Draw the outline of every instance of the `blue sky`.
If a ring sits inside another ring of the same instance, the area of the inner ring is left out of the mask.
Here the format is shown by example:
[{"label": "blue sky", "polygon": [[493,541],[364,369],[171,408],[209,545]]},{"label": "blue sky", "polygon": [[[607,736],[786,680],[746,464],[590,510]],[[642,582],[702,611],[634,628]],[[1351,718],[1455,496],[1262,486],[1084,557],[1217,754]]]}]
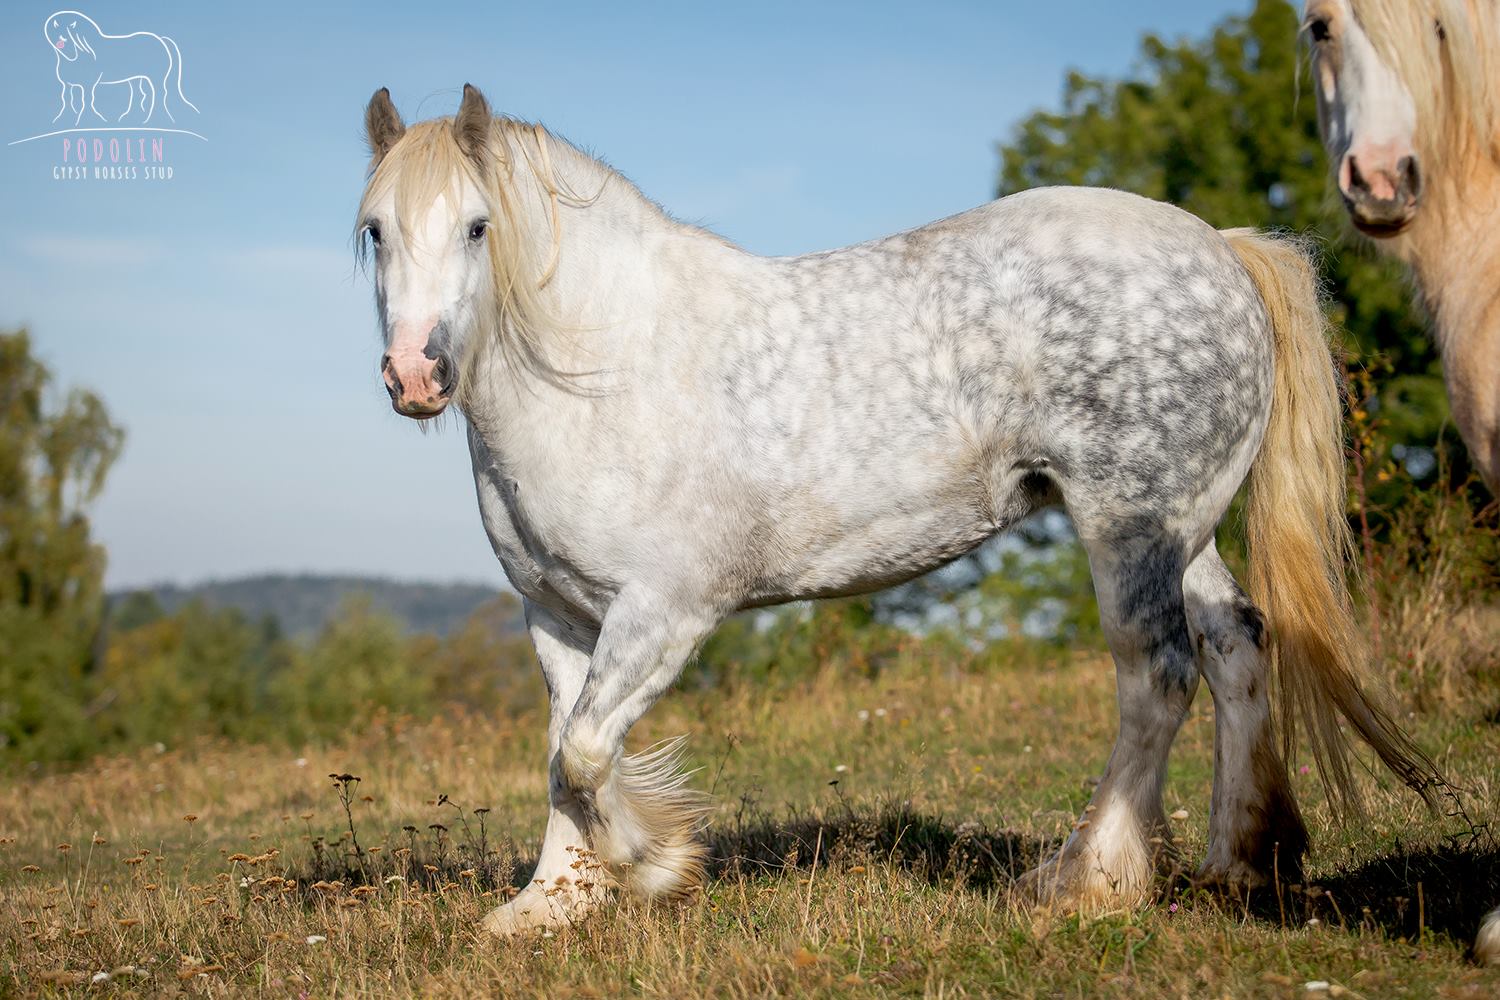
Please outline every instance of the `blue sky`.
[{"label": "blue sky", "polygon": [[[53,180],[63,136],[0,147],[0,329],[25,324],[61,384],[94,388],[129,434],[126,449],[95,512],[96,534],[110,550],[109,585],[185,582],[278,570],[410,574],[418,551],[422,578],[501,581],[478,520],[461,428],[426,434],[390,411],[375,369],[379,352],[368,280],[353,268],[348,236],[365,166],[360,134],[362,107],[374,88],[388,85],[407,120],[452,113],[463,81],[481,86],[497,109],[542,123],[611,162],[678,217],[708,226],[758,253],[785,254],[843,245],[959,212],[992,197],[996,141],[1032,109],[1055,104],[1067,69],[1120,75],[1134,64],[1142,32],[1197,36],[1250,1],[1194,0],[864,3],[281,4],[74,3],[111,35],[146,30],[173,37],[183,54],[183,91],[200,113],[172,105],[180,124],[208,138],[164,137],[172,180]],[[53,129],[60,87],[42,26],[57,3],[11,2],[0,9],[0,140],[8,142]],[[100,106],[124,110],[124,87],[102,87]],[[427,484],[424,509],[410,506],[410,482]]]}]

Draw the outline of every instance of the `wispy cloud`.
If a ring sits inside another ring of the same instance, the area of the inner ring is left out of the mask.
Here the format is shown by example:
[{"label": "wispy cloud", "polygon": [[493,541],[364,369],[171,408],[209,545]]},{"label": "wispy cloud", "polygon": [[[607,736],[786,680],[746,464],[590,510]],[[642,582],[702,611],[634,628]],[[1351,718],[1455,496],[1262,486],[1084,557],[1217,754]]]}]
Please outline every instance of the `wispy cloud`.
[{"label": "wispy cloud", "polygon": [[19,245],[22,253],[36,260],[52,264],[95,266],[105,265],[124,266],[141,266],[154,263],[164,255],[164,245],[156,239],[148,239],[66,234],[34,234],[22,238]]},{"label": "wispy cloud", "polygon": [[283,244],[246,247],[232,252],[230,256],[231,263],[247,270],[264,273],[291,273],[324,277],[346,278],[354,272],[354,255],[348,248],[307,244]]}]

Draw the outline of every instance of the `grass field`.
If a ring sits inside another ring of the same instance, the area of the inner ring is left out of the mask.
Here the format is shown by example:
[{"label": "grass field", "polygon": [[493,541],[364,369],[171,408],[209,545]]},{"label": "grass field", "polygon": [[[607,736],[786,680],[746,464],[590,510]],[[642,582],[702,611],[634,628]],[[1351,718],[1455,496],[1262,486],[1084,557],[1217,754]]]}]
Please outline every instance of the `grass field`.
[{"label": "grass field", "polygon": [[[1144,907],[1081,915],[1027,911],[1011,898],[1011,881],[1065,835],[1107,756],[1114,732],[1112,669],[1100,651],[1059,662],[968,671],[912,653],[870,678],[826,674],[776,686],[675,692],[646,719],[633,745],[688,732],[700,787],[714,789],[713,876],[701,895],[652,907],[625,899],[575,929],[506,943],[476,935],[477,918],[527,872],[544,821],[543,720],[376,720],[337,746],[301,750],[200,746],[101,760],[77,771],[7,780],[0,799],[0,994],[64,991],[273,995],[767,996],[772,995],[1418,997],[1482,998],[1500,995],[1500,970],[1478,970],[1465,955],[1481,912],[1500,900],[1500,859],[1485,823],[1495,823],[1500,766],[1494,705],[1413,724],[1465,792],[1470,821],[1430,814],[1384,779],[1370,781],[1370,818],[1342,829],[1332,826],[1314,773],[1294,774],[1316,841],[1307,884],[1233,903],[1178,883]],[[1213,724],[1206,688],[1178,741],[1166,801],[1187,859],[1201,857],[1207,820]],[[341,786],[329,772],[360,776]]]}]

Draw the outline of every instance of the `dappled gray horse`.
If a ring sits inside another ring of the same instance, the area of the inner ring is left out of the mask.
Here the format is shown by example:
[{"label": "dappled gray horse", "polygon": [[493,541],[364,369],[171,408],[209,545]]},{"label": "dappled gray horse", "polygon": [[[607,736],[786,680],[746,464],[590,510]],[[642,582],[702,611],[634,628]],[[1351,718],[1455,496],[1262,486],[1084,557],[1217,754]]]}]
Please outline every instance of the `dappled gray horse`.
[{"label": "dappled gray horse", "polygon": [[[1107,189],[1029,191],[906,233],[839,251],[763,259],[667,216],[621,176],[538,127],[494,115],[479,92],[467,86],[457,116],[405,127],[383,89],[366,109],[373,170],[357,216],[362,245],[373,250],[385,382],[397,413],[426,420],[454,402],[465,416],[482,518],[495,551],[519,593],[550,692],[550,814],[533,883],[485,921],[498,934],[568,921],[591,909],[616,884],[650,895],[683,891],[702,877],[704,798],[684,785],[677,743],[627,756],[623,740],[719,622],[738,609],[867,591],[911,578],[967,552],[1045,503],[1064,503],[1090,558],[1104,629],[1117,665],[1121,734],[1091,805],[1057,856],[1027,878],[1034,893],[1071,902],[1141,895],[1169,853],[1160,792],[1171,742],[1204,675],[1216,704],[1215,778],[1205,879],[1246,886],[1295,871],[1307,839],[1274,737],[1267,674],[1279,662],[1285,723],[1300,714],[1336,793],[1351,793],[1339,714],[1409,783],[1423,788],[1429,765],[1356,684],[1358,640],[1345,587],[1346,533],[1339,391],[1308,262],[1296,247],[1246,230],[1221,233],[1178,209]],[[1214,529],[1247,476],[1252,603],[1215,551]]]}]

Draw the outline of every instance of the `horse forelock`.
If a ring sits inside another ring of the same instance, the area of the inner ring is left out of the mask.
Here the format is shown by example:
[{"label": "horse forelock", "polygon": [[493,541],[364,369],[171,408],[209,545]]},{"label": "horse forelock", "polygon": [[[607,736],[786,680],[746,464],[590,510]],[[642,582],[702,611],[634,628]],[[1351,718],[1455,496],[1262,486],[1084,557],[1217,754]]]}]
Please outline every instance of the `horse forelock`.
[{"label": "horse forelock", "polygon": [[1500,5],[1494,0],[1350,0],[1354,16],[1378,53],[1407,86],[1417,112],[1417,141],[1419,159],[1437,166],[1438,175],[1461,175],[1458,165],[1474,157],[1500,158],[1500,54],[1497,49],[1500,31]]}]

